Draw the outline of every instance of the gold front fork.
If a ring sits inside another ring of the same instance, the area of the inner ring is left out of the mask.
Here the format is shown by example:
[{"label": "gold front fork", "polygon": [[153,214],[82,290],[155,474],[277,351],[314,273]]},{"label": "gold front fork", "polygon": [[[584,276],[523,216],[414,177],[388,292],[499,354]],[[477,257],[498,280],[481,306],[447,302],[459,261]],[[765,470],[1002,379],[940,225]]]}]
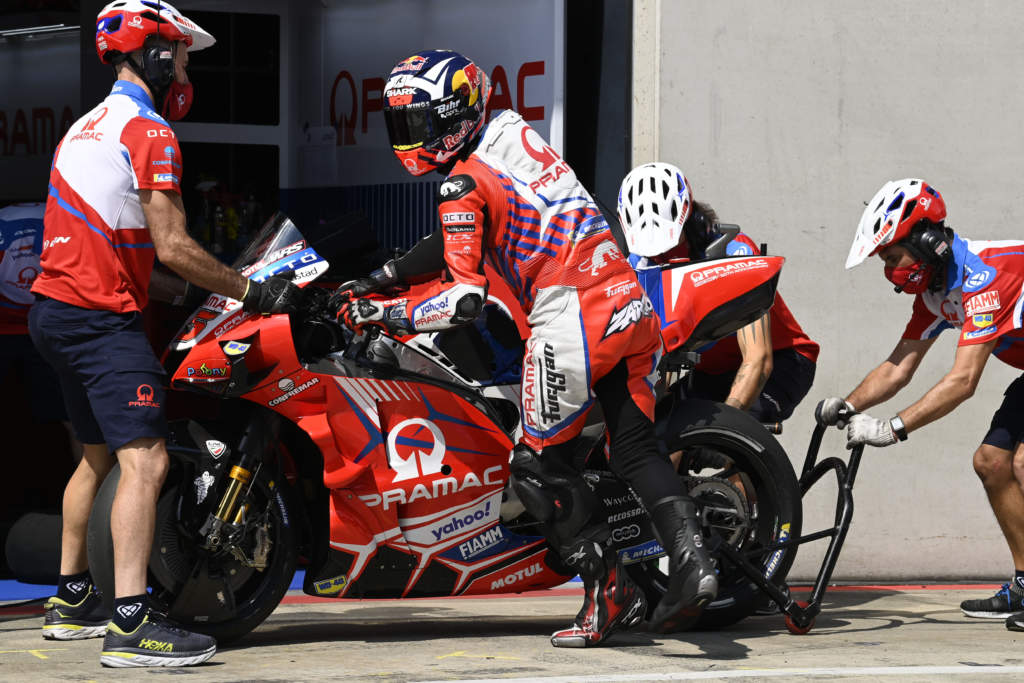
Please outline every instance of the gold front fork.
[{"label": "gold front fork", "polygon": [[[215,514],[216,518],[223,523],[230,523],[235,516],[239,496],[245,487],[251,481],[252,475],[250,471],[238,466],[233,466],[228,475],[231,480]],[[240,509],[236,513],[240,516],[244,510]]]}]

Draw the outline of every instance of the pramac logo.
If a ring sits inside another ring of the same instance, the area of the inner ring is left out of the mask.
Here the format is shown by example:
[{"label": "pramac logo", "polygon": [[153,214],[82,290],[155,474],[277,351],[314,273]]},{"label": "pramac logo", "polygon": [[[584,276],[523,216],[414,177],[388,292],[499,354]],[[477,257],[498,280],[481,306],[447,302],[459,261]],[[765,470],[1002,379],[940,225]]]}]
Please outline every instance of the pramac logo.
[{"label": "pramac logo", "polygon": [[420,418],[412,418],[402,422],[389,432],[387,442],[387,451],[391,467],[397,472],[392,483],[413,479],[429,475],[442,473],[444,455],[446,451],[444,437],[440,429],[431,421]]},{"label": "pramac logo", "polygon": [[107,107],[103,107],[98,110],[96,115],[90,118],[79,133],[71,137],[69,142],[74,142],[80,140],[94,140],[98,141],[102,140],[103,132],[97,132],[95,129],[102,119],[107,115],[108,111]]},{"label": "pramac logo", "polygon": [[136,391],[137,401],[129,401],[129,407],[152,407],[156,408],[161,407],[159,403],[154,401],[154,390],[152,386],[147,384],[140,384]]}]

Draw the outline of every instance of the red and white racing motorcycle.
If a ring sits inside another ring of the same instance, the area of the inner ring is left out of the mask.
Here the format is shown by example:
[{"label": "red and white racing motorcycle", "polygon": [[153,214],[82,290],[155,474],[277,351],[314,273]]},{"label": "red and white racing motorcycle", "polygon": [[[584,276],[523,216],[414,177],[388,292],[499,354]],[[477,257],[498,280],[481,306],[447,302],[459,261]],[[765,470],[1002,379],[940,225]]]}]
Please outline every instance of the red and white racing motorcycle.
[{"label": "red and white racing motorcycle", "polygon": [[[396,338],[381,335],[352,337],[326,309],[329,290],[308,285],[328,270],[328,263],[284,215],[278,214],[267,223],[234,265],[255,280],[289,273],[308,295],[300,312],[262,317],[242,311],[239,302],[211,295],[170,343],[164,358],[172,388],[219,397],[220,414],[172,423],[168,446],[173,464],[160,500],[149,572],[153,599],[176,621],[225,641],[248,633],[272,612],[287,590],[299,560],[306,566],[303,590],[313,596],[352,598],[403,598],[512,593],[557,586],[571,577],[509,487],[509,457],[519,429],[518,388],[523,328],[498,277],[494,278],[484,314],[473,324],[439,333]],[[658,433],[665,450],[686,452],[685,484],[700,507],[706,537],[713,548],[726,544],[780,585],[794,559],[795,547],[777,546],[801,529],[800,493],[790,463],[776,440],[749,415],[718,403],[678,399],[659,410]],[[693,298],[698,303],[666,329],[668,365],[684,371],[693,363],[693,350],[759,317],[771,306],[783,258],[745,256],[667,267],[661,275],[667,303]],[[667,585],[662,552],[646,513],[629,488],[609,471],[594,439],[579,440],[585,476],[603,503],[616,549],[654,607]],[[120,471],[116,467],[98,493],[89,527],[89,563],[103,596],[114,594],[110,511]],[[759,602],[753,581],[718,553],[721,593],[702,615],[702,626],[730,624],[750,614]]]}]

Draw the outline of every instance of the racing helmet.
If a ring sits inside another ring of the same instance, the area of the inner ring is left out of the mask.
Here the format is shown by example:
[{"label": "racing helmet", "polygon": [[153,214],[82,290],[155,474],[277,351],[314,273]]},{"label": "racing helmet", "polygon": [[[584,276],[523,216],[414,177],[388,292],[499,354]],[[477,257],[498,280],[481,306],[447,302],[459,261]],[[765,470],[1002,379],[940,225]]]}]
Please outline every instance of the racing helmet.
[{"label": "racing helmet", "polygon": [[691,187],[680,169],[668,163],[656,162],[639,166],[630,171],[621,183],[617,206],[618,215],[630,253],[646,257],[660,256],[678,246],[686,222],[692,214],[693,202]]},{"label": "racing helmet", "polygon": [[946,206],[939,192],[922,180],[909,178],[888,182],[876,193],[863,212],[845,265],[847,269],[855,267],[887,245],[898,243],[921,233],[920,226],[941,226],[946,216]]},{"label": "racing helmet", "polygon": [[418,53],[398,63],[390,72],[384,91],[384,114],[390,142],[397,157],[410,174],[419,176],[446,166],[477,136],[484,126],[486,105],[491,93],[490,81],[485,71],[459,53],[446,50],[432,50]]},{"label": "racing helmet", "polygon": [[104,7],[97,16],[95,44],[99,58],[105,64],[115,63],[124,55],[145,48],[149,36],[157,36],[172,42],[184,41],[189,51],[202,50],[215,44],[213,36],[183,15],[171,5],[161,0],[115,0]]}]

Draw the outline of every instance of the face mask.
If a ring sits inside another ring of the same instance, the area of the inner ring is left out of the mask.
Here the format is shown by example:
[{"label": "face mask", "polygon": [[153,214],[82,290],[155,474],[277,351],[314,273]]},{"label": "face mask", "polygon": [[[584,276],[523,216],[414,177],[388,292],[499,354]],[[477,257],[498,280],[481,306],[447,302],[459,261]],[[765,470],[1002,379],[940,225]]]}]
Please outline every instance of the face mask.
[{"label": "face mask", "polygon": [[919,263],[914,263],[909,266],[898,268],[888,267],[884,268],[885,277],[896,286],[897,290],[912,294],[918,294],[926,291],[932,278],[933,268]]},{"label": "face mask", "polygon": [[171,83],[164,103],[163,114],[164,118],[171,121],[178,121],[185,117],[191,106],[193,99],[193,87],[191,83],[182,84],[175,80]]}]

